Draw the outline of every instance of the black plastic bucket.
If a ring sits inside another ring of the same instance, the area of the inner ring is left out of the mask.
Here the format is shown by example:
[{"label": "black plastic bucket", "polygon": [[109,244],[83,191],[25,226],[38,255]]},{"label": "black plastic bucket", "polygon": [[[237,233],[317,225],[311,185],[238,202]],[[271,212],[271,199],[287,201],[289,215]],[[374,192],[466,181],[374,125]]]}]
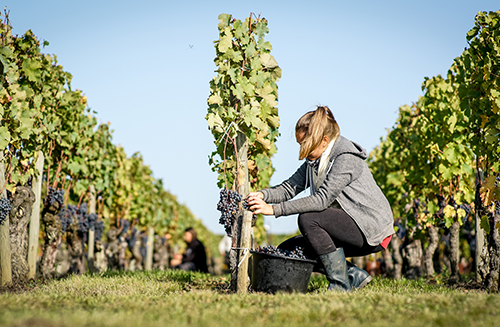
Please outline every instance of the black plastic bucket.
[{"label": "black plastic bucket", "polygon": [[284,292],[298,292],[305,293],[316,261],[304,259],[297,259],[270,254],[253,251],[249,251],[252,253],[252,261],[251,284],[252,289],[256,291],[269,293]]}]

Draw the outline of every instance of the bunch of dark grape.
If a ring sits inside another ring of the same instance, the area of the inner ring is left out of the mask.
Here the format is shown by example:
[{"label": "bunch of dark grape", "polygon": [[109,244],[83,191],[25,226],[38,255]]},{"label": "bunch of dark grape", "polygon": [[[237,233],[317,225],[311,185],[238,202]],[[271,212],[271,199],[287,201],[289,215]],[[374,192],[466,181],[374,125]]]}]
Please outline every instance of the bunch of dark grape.
[{"label": "bunch of dark grape", "polygon": [[78,208],[76,213],[78,224],[78,235],[82,238],[82,242],[86,243],[87,242],[87,238],[88,230],[91,228],[90,223],[88,219],[87,210],[87,205],[86,203],[82,203],[79,208]]},{"label": "bunch of dark grape", "polygon": [[[242,195],[232,190],[222,189],[220,193],[220,199],[217,205],[217,210],[221,212],[221,216],[218,222],[225,227],[226,234],[231,237],[231,230],[233,218],[236,213],[239,209],[239,203],[242,202],[242,208],[249,211],[248,198],[244,199]],[[257,218],[257,214],[253,214],[252,219],[252,224],[254,224]]]},{"label": "bunch of dark grape", "polygon": [[232,190],[222,189],[220,193],[220,199],[217,205],[217,210],[221,212],[221,216],[219,220],[219,223],[224,226],[227,235],[231,237],[231,231],[233,216],[239,209],[238,203],[242,201],[242,196],[238,193]]},{"label": "bunch of dark grape", "polygon": [[104,229],[104,222],[101,220],[97,221],[96,221],[94,226],[95,234],[95,241],[101,241]]},{"label": "bunch of dark grape", "polygon": [[465,217],[463,219],[462,224],[464,224],[466,222],[469,215],[471,211],[471,206],[468,204],[463,203],[458,206],[458,208],[463,209],[466,213]]},{"label": "bunch of dark grape", "polygon": [[140,236],[141,240],[141,242],[140,253],[143,258],[146,258],[147,254],[147,248],[148,244],[147,243],[148,239],[147,235],[144,234]]},{"label": "bunch of dark grape", "polygon": [[0,224],[3,225],[6,220],[6,217],[8,217],[12,208],[12,206],[9,199],[7,198],[2,197],[1,199],[0,197]]},{"label": "bunch of dark grape", "polygon": [[87,202],[86,204],[85,202],[81,204],[78,209],[78,213],[83,216],[84,215],[86,214],[88,210],[87,206]]},{"label": "bunch of dark grape", "polygon": [[256,251],[256,252],[275,255],[282,257],[292,258],[297,259],[308,259],[304,254],[303,249],[300,247],[296,246],[294,251],[281,249],[273,245],[267,245],[269,246],[261,247],[259,246]]},{"label": "bunch of dark grape", "polygon": [[46,198],[46,204],[48,204],[50,206],[57,202],[62,206],[64,202],[64,195],[65,191],[62,189],[57,189],[50,187],[49,188],[49,192]]},{"label": "bunch of dark grape", "polygon": [[398,228],[396,234],[399,239],[403,239],[405,237],[406,233],[406,229],[403,225],[401,218],[397,219],[396,219],[394,223],[394,226]]},{"label": "bunch of dark grape", "polygon": [[[441,195],[437,195],[438,205],[439,208],[435,215],[438,219],[444,219],[444,208],[445,208],[447,204],[446,203],[445,197]],[[441,228],[445,228],[445,223],[446,222],[442,221],[438,223],[438,227]]]},{"label": "bunch of dark grape", "polygon": [[98,215],[95,213],[91,213],[86,215],[85,216],[85,217],[88,223],[88,229],[93,229],[98,218]]},{"label": "bunch of dark grape", "polygon": [[62,227],[62,232],[63,234],[67,231],[68,227],[72,224],[73,220],[73,216],[76,212],[77,207],[73,205],[69,205],[67,206],[62,208],[62,209],[58,215],[61,221]]},{"label": "bunch of dark grape", "polygon": [[126,235],[130,227],[130,221],[126,219],[120,219],[121,232],[120,233],[118,236],[119,237],[123,235]]},{"label": "bunch of dark grape", "polygon": [[448,202],[448,205],[451,205],[456,211],[458,208],[458,206],[453,196],[451,196]]},{"label": "bunch of dark grape", "polygon": [[132,248],[133,248],[136,243],[137,239],[137,230],[134,226],[131,230],[131,233],[129,234],[125,237],[125,241],[127,242],[129,247]]}]

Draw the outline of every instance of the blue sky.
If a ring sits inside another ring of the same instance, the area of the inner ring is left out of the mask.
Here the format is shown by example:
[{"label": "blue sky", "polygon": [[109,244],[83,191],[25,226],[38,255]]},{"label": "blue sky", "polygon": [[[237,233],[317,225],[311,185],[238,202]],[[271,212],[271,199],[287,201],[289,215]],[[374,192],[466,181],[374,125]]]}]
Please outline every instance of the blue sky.
[{"label": "blue sky", "polygon": [[[294,124],[299,117],[319,104],[330,106],[339,123],[342,134],[371,151],[394,123],[399,105],[415,103],[421,93],[421,85],[425,77],[446,73],[454,58],[460,55],[466,45],[465,35],[473,25],[477,11],[500,10],[498,1],[475,0],[467,1],[379,1],[369,0],[347,1],[259,1],[148,1],[110,0],[106,1],[2,0],[0,4],[8,8],[15,35],[30,29],[41,39],[51,43],[43,51],[57,56],[64,69],[73,75],[72,87],[83,91],[100,122],[111,122],[115,144],[121,144],[129,156],[138,150],[152,169],[155,177],[163,179],[165,186],[215,233],[223,234],[223,227],[218,224],[219,212],[215,209],[219,194],[215,176],[208,164],[208,155],[214,150],[213,139],[205,120],[210,81],[215,75],[213,40],[218,39],[217,16],[226,12],[243,21],[252,12],[267,18],[270,31],[266,39],[273,45],[272,53],[283,70],[283,77],[278,83],[281,138],[277,141],[278,153],[272,158],[276,171],[271,184],[277,184],[291,175],[300,164],[293,134]],[[266,217],[266,223],[274,233],[290,233],[296,231],[296,216],[282,218]]]}]

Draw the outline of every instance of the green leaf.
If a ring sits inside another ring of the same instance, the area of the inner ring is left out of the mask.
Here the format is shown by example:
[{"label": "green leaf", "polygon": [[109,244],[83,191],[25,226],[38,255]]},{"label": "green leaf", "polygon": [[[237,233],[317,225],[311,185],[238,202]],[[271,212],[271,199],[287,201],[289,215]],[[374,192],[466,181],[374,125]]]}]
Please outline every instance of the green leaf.
[{"label": "green leaf", "polygon": [[234,32],[234,37],[238,39],[244,37],[248,30],[245,24],[243,24],[240,20],[236,20],[233,24]]},{"label": "green leaf", "polygon": [[433,202],[429,202],[427,205],[427,209],[428,209],[430,214],[433,215],[438,211],[438,206]]},{"label": "green leaf", "polygon": [[455,128],[455,126],[457,122],[457,117],[455,113],[454,113],[449,117],[448,121],[449,127],[450,132],[453,133]]},{"label": "green leaf", "polygon": [[443,153],[445,157],[450,163],[454,163],[455,162],[457,158],[456,157],[455,149],[450,145],[449,145],[444,149]]},{"label": "green leaf", "polygon": [[1,150],[5,149],[8,145],[11,139],[11,136],[9,131],[7,127],[5,126],[1,126],[0,129],[0,150]]},{"label": "green leaf", "polygon": [[270,107],[274,107],[277,106],[276,98],[272,92],[274,91],[271,85],[267,84],[262,88],[256,90],[256,94],[257,94],[263,98],[268,104]]},{"label": "green leaf", "polygon": [[271,78],[275,81],[279,80],[282,76],[282,69],[280,67],[276,67],[271,70]]},{"label": "green leaf", "polygon": [[265,19],[261,19],[256,25],[255,32],[258,38],[261,38],[268,34],[269,30],[267,26],[267,22]]},{"label": "green leaf", "polygon": [[256,52],[256,48],[254,43],[252,42],[246,47],[245,51],[245,55],[247,58],[251,58]]},{"label": "green leaf", "polygon": [[497,130],[495,129],[488,129],[485,133],[485,137],[486,141],[490,144],[494,144],[500,142],[500,136]]},{"label": "green leaf", "polygon": [[221,53],[225,53],[228,49],[232,47],[232,35],[226,35],[222,37],[221,38],[218,44],[218,49]]},{"label": "green leaf", "polygon": [[490,225],[488,216],[483,216],[481,219],[480,223],[480,227],[489,234],[490,232]]},{"label": "green leaf", "polygon": [[260,112],[260,108],[252,107],[248,105],[244,107],[243,114],[243,119],[247,126],[250,127],[252,126],[258,129],[262,128],[262,122],[260,118],[259,117]]},{"label": "green leaf", "polygon": [[269,157],[262,154],[260,154],[256,156],[255,162],[257,167],[262,170],[267,168],[271,163]]},{"label": "green leaf", "polygon": [[245,96],[245,92],[241,84],[236,84],[236,85],[231,87],[232,92],[240,101],[244,101]]},{"label": "green leaf", "polygon": [[224,26],[224,27],[229,25],[231,17],[233,17],[229,14],[223,14],[225,13],[218,15],[218,19]]},{"label": "green leaf", "polygon": [[464,172],[468,175],[472,175],[471,176],[474,174],[474,170],[472,166],[466,163],[464,163],[463,165],[462,163],[461,170]]},{"label": "green leaf", "polygon": [[79,173],[82,167],[81,166],[77,161],[73,161],[68,164],[68,169],[75,174],[75,175]]},{"label": "green leaf", "polygon": [[442,164],[440,164],[438,168],[440,173],[441,173],[443,178],[446,180],[450,180],[453,176],[451,169],[448,168]]},{"label": "green leaf", "polygon": [[0,62],[2,66],[2,68],[3,74],[7,73],[9,64],[8,62],[2,54],[0,54]]},{"label": "green leaf", "polygon": [[40,67],[41,69],[41,63],[38,61],[33,60],[29,59],[27,59],[23,61],[22,66],[22,70],[25,74],[28,79],[29,80],[33,82],[37,82],[40,80],[41,74]]}]

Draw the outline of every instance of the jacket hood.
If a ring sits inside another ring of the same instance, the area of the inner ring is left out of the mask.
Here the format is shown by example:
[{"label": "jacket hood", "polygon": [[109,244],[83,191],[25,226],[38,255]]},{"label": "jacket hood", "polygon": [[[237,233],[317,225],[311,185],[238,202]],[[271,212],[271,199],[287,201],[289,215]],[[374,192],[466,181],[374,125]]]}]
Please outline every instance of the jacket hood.
[{"label": "jacket hood", "polygon": [[343,136],[339,136],[334,145],[330,154],[330,161],[343,154],[351,154],[356,156],[364,160],[366,160],[368,157],[367,151],[363,147],[356,143],[347,139]]}]

